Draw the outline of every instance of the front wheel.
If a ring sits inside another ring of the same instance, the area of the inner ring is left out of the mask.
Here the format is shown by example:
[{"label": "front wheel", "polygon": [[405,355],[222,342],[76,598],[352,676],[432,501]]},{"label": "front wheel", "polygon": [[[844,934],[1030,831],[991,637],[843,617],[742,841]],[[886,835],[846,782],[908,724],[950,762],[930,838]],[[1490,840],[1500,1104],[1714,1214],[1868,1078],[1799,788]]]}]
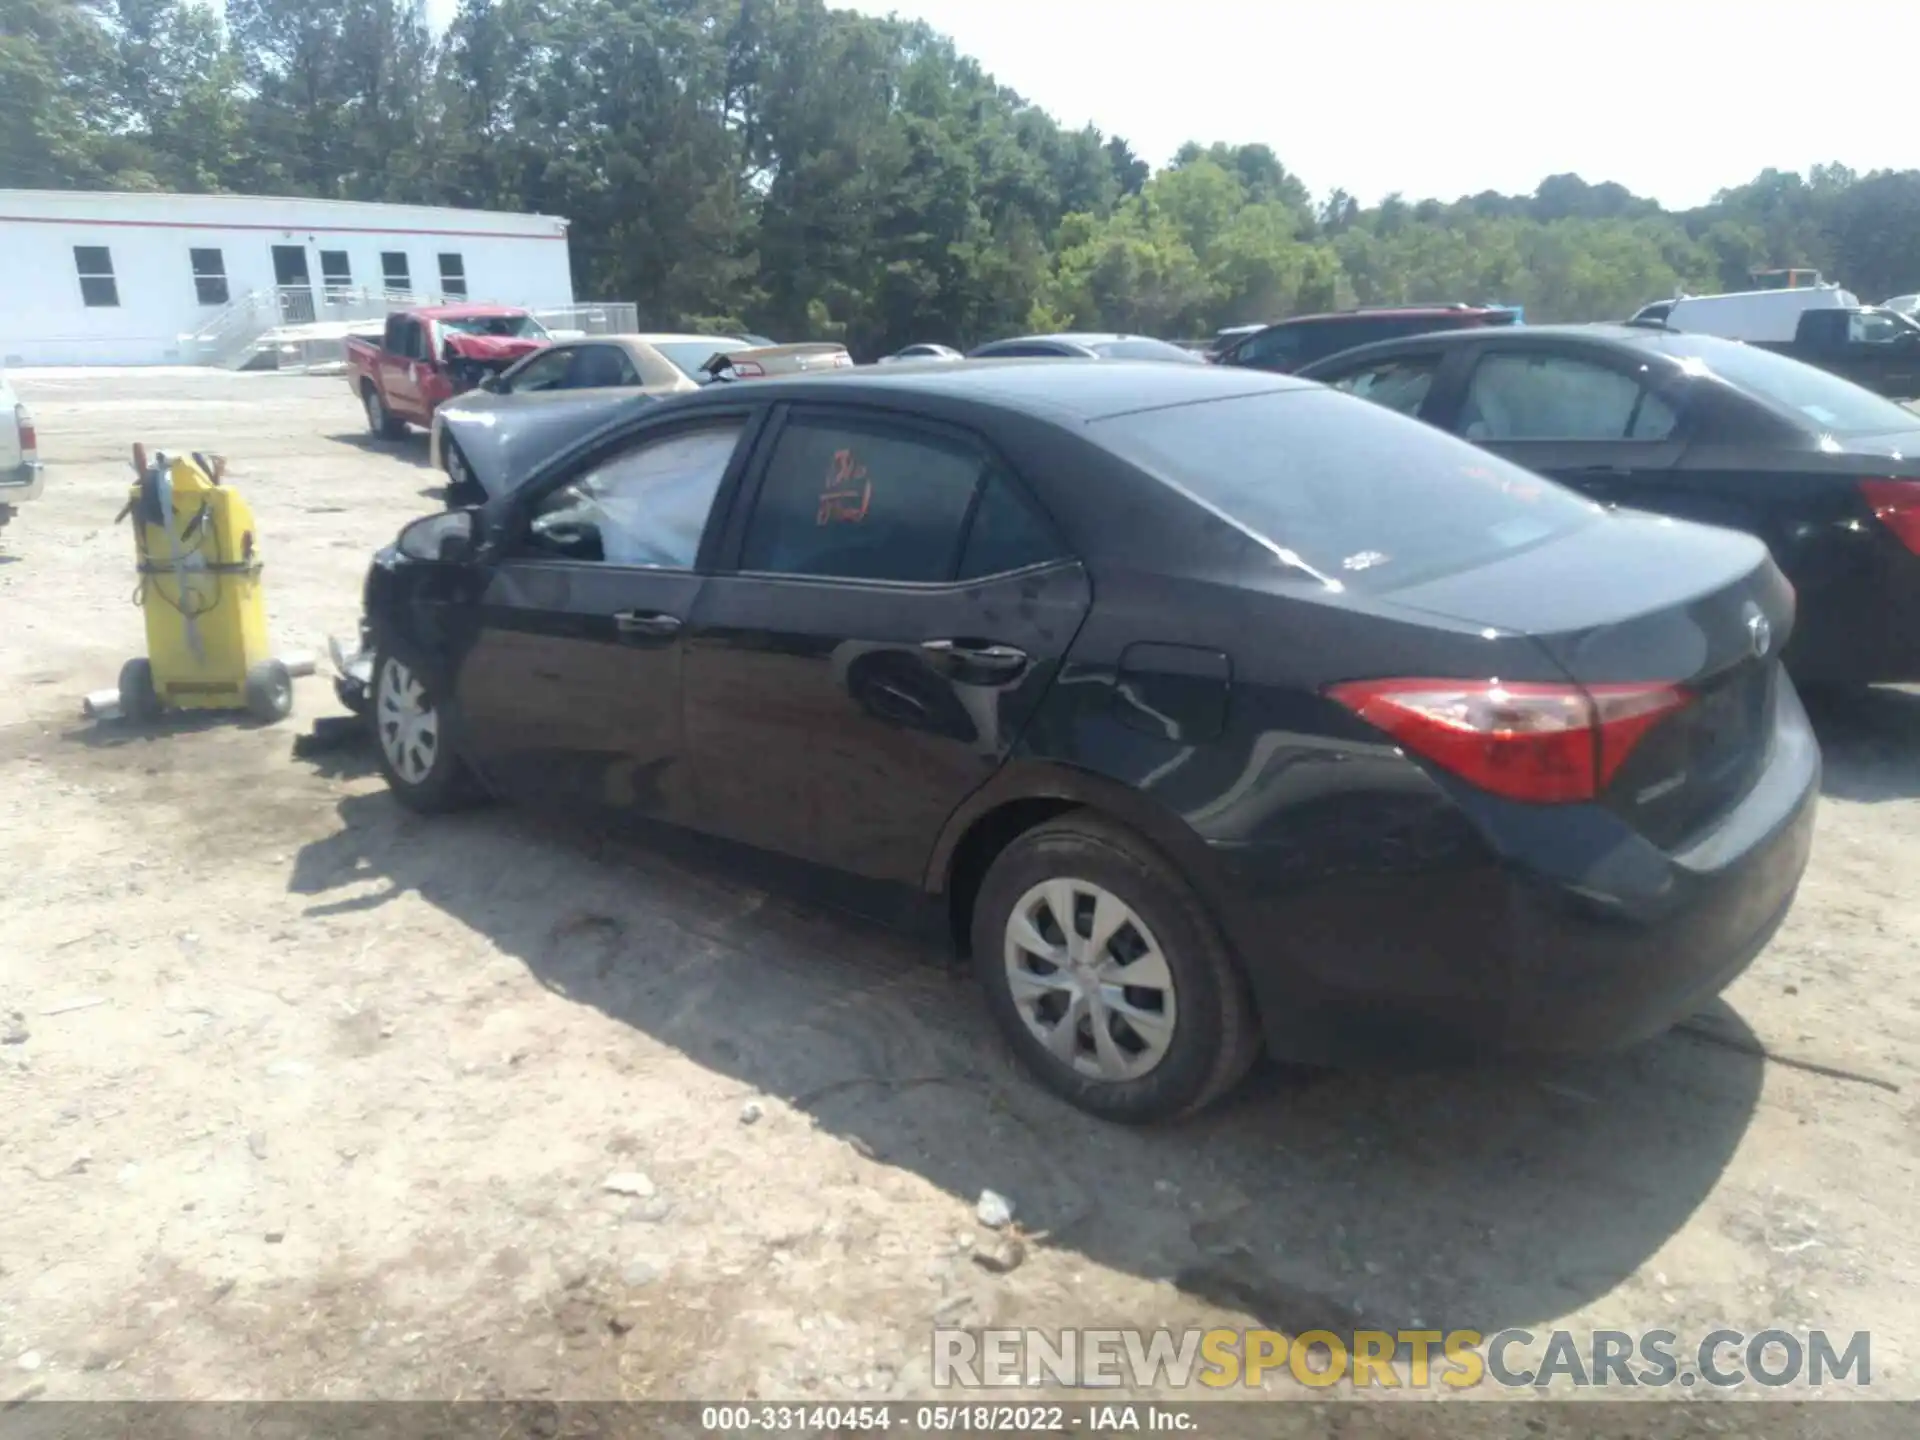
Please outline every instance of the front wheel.
[{"label": "front wheel", "polygon": [[482,797],[472,774],[445,738],[439,702],[422,671],[407,654],[383,646],[376,654],[373,667],[372,716],[378,748],[378,762],[391,791],[401,804],[423,814],[443,813],[469,806]]},{"label": "front wheel", "polygon": [[445,471],[448,477],[447,500],[449,509],[483,505],[487,498],[485,490],[474,477],[470,466],[458,444],[449,438],[446,442]]},{"label": "front wheel", "polygon": [[1123,1123],[1150,1123],[1198,1111],[1235,1087],[1258,1056],[1258,1032],[1249,996],[1235,961],[1191,887],[1157,852],[1126,830],[1091,816],[1068,815],[1021,835],[996,859],[983,882],[971,920],[973,957],[995,1018],[1019,1057],[1046,1086],[1089,1113]]}]

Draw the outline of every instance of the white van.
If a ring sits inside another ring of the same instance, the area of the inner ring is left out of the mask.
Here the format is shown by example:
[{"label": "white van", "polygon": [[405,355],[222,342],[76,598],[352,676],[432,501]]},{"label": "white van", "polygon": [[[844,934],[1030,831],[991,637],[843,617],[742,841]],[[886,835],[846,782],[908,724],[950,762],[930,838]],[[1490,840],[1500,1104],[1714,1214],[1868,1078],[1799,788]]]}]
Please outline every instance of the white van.
[{"label": "white van", "polygon": [[1854,294],[1831,284],[1812,287],[1751,291],[1675,299],[1665,317],[1665,328],[1751,342],[1790,343],[1795,339],[1800,316],[1812,309],[1857,308],[1860,302]]}]

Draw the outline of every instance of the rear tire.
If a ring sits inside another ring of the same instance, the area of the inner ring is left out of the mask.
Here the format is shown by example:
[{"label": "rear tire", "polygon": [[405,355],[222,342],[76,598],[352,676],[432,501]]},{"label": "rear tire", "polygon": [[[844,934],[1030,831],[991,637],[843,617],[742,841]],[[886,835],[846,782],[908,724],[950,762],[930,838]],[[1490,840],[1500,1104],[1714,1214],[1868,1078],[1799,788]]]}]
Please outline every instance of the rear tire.
[{"label": "rear tire", "polygon": [[291,672],[280,660],[268,660],[255,665],[248,672],[245,682],[245,704],[250,716],[264,724],[274,724],[286,718],[293,709],[293,686]]},{"label": "rear tire", "polygon": [[1131,832],[1104,820],[1077,812],[1043,824],[1017,838],[997,857],[983,880],[972,917],[972,952],[992,1012],[1015,1052],[1044,1085],[1086,1112],[1120,1123],[1152,1123],[1198,1112],[1241,1082],[1259,1054],[1259,1033],[1250,997],[1236,961],[1193,890],[1165,859]]},{"label": "rear tire", "polygon": [[439,704],[422,667],[405,648],[382,645],[376,652],[373,665],[369,712],[374,729],[379,767],[397,802],[421,814],[442,814],[469,807],[485,799],[476,779],[444,735]]},{"label": "rear tire", "polygon": [[397,420],[388,409],[377,387],[369,381],[362,385],[362,396],[369,430],[375,437],[385,440],[397,440],[404,437],[406,430],[405,422]]},{"label": "rear tire", "polygon": [[150,661],[144,658],[126,661],[118,677],[119,704],[122,717],[131,723],[146,725],[155,723],[162,717],[164,708],[154,680]]}]

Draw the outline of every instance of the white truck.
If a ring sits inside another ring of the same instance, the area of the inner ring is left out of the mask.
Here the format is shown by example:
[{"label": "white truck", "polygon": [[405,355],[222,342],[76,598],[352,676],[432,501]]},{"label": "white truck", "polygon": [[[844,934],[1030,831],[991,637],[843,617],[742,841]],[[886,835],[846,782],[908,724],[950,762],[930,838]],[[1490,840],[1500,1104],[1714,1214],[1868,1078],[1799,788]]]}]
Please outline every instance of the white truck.
[{"label": "white truck", "polygon": [[1662,318],[1667,329],[1758,343],[1788,344],[1795,340],[1801,317],[1812,310],[1860,308],[1858,296],[1835,285],[1824,285],[1682,297],[1673,301]]},{"label": "white truck", "polygon": [[4,528],[12,519],[18,506],[40,498],[43,486],[43,472],[37,450],[37,438],[31,414],[8,383],[4,373],[0,371],[0,528]]}]

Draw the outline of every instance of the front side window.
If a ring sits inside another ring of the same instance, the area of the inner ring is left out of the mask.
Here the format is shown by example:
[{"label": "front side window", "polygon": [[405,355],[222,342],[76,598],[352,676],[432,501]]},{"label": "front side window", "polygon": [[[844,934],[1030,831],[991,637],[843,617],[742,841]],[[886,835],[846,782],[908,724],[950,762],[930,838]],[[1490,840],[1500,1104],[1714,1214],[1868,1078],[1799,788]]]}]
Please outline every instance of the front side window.
[{"label": "front side window", "polygon": [[1417,415],[1429,392],[1439,365],[1439,356],[1419,356],[1379,361],[1326,381],[1332,387],[1407,415]]},{"label": "front side window", "polygon": [[381,252],[384,288],[390,292],[402,294],[410,293],[411,288],[410,273],[408,257],[404,252]]},{"label": "front side window", "polygon": [[1459,421],[1460,434],[1474,441],[1656,441],[1668,438],[1678,426],[1674,409],[1639,382],[1620,372],[1570,355],[1494,353],[1482,357],[1472,374]]},{"label": "front side window", "polygon": [[784,426],[771,455],[739,563],[742,570],[803,576],[932,583],[950,581],[955,575],[963,531],[977,490],[991,465],[987,455],[970,442],[916,427],[862,419],[798,417]]},{"label": "front side window", "polygon": [[83,302],[88,308],[117,308],[119,304],[116,281],[109,248],[102,246],[74,246],[73,250]]},{"label": "front side window", "polygon": [[1848,319],[1848,339],[1850,343],[1883,345],[1890,344],[1914,332],[1912,327],[1900,317],[1885,310],[1855,311]]},{"label": "front side window", "polygon": [[189,253],[198,303],[202,305],[225,305],[230,300],[222,250],[215,248],[192,248]]},{"label": "front side window", "polygon": [[627,387],[637,387],[643,382],[628,353],[622,347],[602,344],[579,347],[565,389],[589,389]]},{"label": "front side window", "polygon": [[533,392],[569,388],[569,377],[574,366],[576,351],[569,346],[543,351],[525,362],[511,377],[508,388],[514,393]]},{"label": "front side window", "polygon": [[572,558],[630,567],[692,569],[716,494],[746,426],[744,420],[733,419],[643,440],[543,498],[532,522],[533,549]]}]

